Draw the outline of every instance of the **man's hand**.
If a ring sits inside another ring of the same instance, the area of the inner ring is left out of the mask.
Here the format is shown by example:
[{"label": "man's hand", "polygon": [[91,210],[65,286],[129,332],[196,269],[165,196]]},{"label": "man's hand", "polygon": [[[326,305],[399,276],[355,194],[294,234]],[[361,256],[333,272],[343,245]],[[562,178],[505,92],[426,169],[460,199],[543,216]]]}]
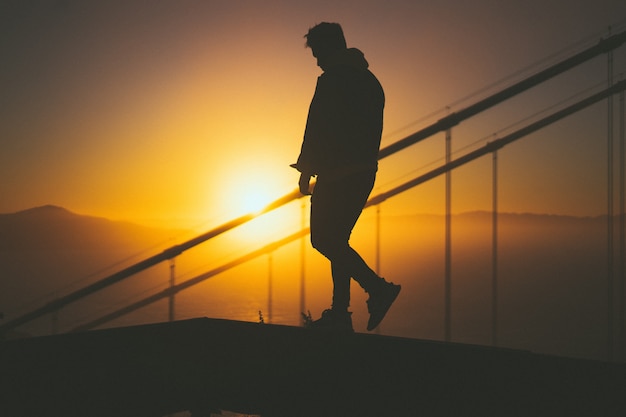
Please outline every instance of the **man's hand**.
[{"label": "man's hand", "polygon": [[304,195],[310,195],[312,194],[310,190],[310,181],[311,175],[310,175],[306,173],[301,173],[299,180],[299,186],[300,192]]}]

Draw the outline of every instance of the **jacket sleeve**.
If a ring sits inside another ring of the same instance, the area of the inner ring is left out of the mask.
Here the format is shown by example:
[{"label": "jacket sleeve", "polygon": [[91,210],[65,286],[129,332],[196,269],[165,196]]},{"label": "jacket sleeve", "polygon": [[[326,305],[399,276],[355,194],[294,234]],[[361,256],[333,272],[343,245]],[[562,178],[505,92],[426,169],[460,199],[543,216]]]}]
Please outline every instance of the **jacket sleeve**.
[{"label": "jacket sleeve", "polygon": [[330,91],[323,75],[318,78],[315,92],[309,108],[305,131],[300,153],[295,167],[301,172],[313,175],[318,174],[319,167],[324,153],[323,149],[326,132],[326,126],[328,122],[327,112],[329,111],[329,105],[332,100],[329,96]]}]

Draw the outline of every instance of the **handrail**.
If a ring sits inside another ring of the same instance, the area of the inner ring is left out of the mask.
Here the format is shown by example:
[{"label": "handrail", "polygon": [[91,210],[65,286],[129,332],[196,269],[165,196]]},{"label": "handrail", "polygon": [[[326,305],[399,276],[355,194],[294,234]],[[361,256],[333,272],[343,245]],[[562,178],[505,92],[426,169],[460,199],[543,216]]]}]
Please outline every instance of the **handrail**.
[{"label": "handrail", "polygon": [[[489,143],[480,148],[402,184],[386,192],[380,194],[369,199],[365,206],[366,208],[380,204],[388,199],[447,172],[487,154],[498,150],[509,144],[542,128],[558,121],[595,103],[613,94],[626,90],[626,81],[621,81],[608,88],[514,132],[502,138]],[[223,265],[188,280],[147,297],[92,321],[73,328],[70,332],[74,332],[88,330],[108,322],[152,303],[173,295],[229,269],[267,253],[271,252],[308,234],[310,228],[306,228],[251,252]]]},{"label": "handrail", "polygon": [[[378,156],[379,160],[383,159],[435,134],[446,130],[473,116],[494,106],[549,79],[597,56],[617,48],[626,42],[626,31],[620,33],[601,40],[597,44],[523,80],[455,113],[450,114],[431,125],[392,144],[381,149]],[[77,300],[107,287],[159,263],[170,259],[195,246],[234,228],[244,224],[257,217],[289,203],[302,197],[301,193],[296,189],[271,203],[257,213],[244,215],[181,244],[170,248],[90,285],[51,302],[35,310],[14,319],[0,326],[0,335],[7,331],[44,315],[55,311]]]},{"label": "handrail", "polygon": [[561,119],[569,115],[579,111],[609,96],[617,93],[626,90],[626,80],[623,80],[606,89],[537,121],[506,136],[489,143],[479,148],[411,180],[400,185],[367,201],[366,207],[379,204],[392,197],[429,180],[463,165],[480,157],[493,152],[513,142]]},{"label": "handrail", "polygon": [[115,319],[159,300],[176,294],[181,291],[237,266],[256,258],[264,254],[269,253],[289,243],[307,235],[309,232],[309,227],[304,229],[264,246],[238,258],[199,275],[195,277],[170,287],[133,303],[99,318],[71,329],[70,332],[75,332],[88,330]]},{"label": "handrail", "polygon": [[379,153],[379,159],[386,157],[433,135],[442,132],[479,113],[556,76],[601,54],[606,53],[621,46],[626,40],[626,31],[625,31],[605,39],[601,39],[599,43],[519,82],[455,113],[450,114],[431,125],[382,149]]}]

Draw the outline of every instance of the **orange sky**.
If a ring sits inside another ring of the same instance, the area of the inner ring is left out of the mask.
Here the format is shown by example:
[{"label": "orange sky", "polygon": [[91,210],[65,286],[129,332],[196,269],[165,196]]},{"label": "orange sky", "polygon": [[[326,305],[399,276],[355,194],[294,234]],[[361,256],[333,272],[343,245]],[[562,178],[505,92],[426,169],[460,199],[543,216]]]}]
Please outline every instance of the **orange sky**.
[{"label": "orange sky", "polygon": [[[362,49],[387,93],[384,146],[446,115],[445,110],[420,123],[422,117],[454,104],[450,110],[459,110],[482,96],[475,96],[463,102],[458,100],[558,53],[562,54],[545,62],[551,63],[582,47],[592,45],[614,24],[614,33],[625,28],[623,1],[526,1],[522,2],[392,1],[267,1],[124,1],[80,2],[76,1],[8,2],[0,3],[0,56],[4,57],[0,72],[0,214],[51,203],[81,213],[156,225],[204,229],[243,213],[246,196],[256,189],[272,200],[295,189],[298,174],[287,166],[297,158],[309,103],[319,71],[302,38],[310,26],[323,20],[342,22],[349,45]],[[605,211],[606,107],[604,103],[505,149],[500,154],[500,208],[507,211],[598,215]],[[461,149],[597,83],[606,82],[605,56],[570,74],[453,130],[455,149]],[[381,163],[376,194],[441,163],[444,146],[440,136]],[[454,173],[454,212],[491,208],[491,158],[486,158]],[[390,204],[388,213],[443,211],[442,182],[438,179],[421,190],[407,194]],[[615,54],[615,74],[625,71],[625,46]],[[507,83],[543,68],[536,65]],[[498,91],[506,82],[483,93]]]}]

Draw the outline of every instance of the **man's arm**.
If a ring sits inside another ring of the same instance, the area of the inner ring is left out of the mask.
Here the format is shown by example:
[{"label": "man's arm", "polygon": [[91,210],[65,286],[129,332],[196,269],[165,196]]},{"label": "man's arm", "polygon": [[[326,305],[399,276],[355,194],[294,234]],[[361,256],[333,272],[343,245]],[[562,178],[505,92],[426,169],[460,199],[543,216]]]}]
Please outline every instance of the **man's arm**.
[{"label": "man's arm", "polygon": [[298,184],[300,192],[304,195],[311,195],[310,184],[310,179],[313,175],[309,173],[305,172],[301,170],[297,163],[293,163],[295,164],[290,164],[290,168],[291,167],[297,170],[301,173]]},{"label": "man's arm", "polygon": [[311,195],[312,193],[310,189],[310,181],[311,175],[303,172],[300,176],[299,181],[299,186],[300,192],[304,195]]}]

